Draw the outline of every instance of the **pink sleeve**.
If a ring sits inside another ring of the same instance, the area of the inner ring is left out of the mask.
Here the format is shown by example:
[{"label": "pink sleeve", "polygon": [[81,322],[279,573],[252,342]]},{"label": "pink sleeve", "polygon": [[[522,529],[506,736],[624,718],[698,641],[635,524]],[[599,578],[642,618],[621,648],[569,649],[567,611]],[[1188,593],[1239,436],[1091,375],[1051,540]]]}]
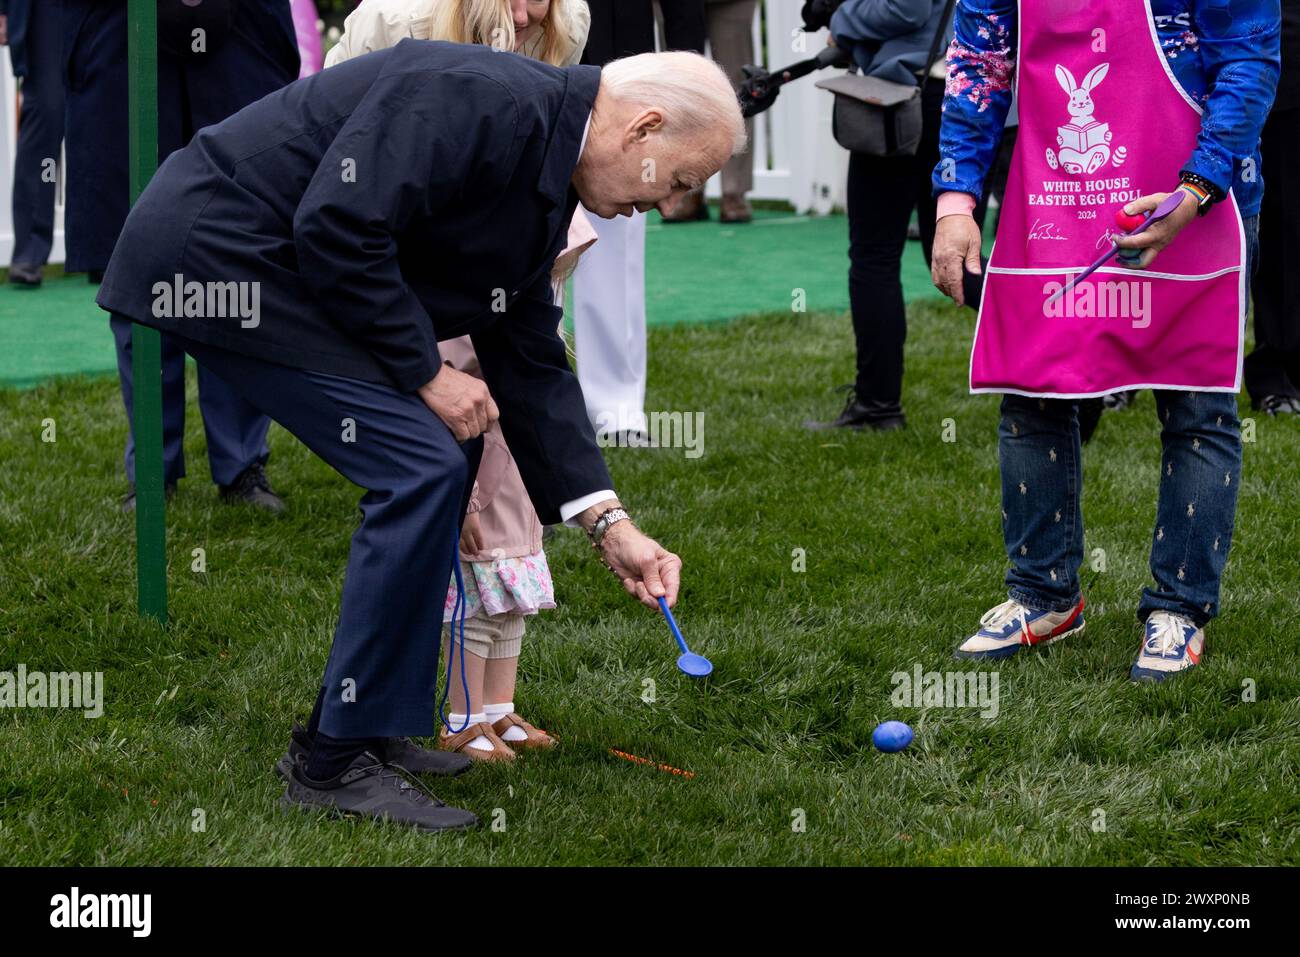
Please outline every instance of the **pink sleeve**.
[{"label": "pink sleeve", "polygon": [[972,215],[976,205],[976,198],[969,193],[953,191],[949,191],[940,194],[937,200],[936,209],[936,221],[946,216],[955,214]]},{"label": "pink sleeve", "polygon": [[476,480],[467,511],[476,512],[486,509],[491,503],[509,469],[511,456],[499,427],[494,427],[487,432],[483,433],[484,445]]},{"label": "pink sleeve", "polygon": [[438,347],[443,362],[450,365],[457,370],[481,379],[482,375],[477,358],[469,336],[462,336],[439,342]]}]

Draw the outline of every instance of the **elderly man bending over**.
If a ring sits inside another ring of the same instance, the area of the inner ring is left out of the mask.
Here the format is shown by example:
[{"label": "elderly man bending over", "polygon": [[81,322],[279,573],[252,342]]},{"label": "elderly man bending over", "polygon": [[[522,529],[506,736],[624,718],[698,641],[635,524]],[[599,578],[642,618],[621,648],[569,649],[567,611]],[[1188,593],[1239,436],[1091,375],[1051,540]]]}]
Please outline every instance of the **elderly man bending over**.
[{"label": "elderly man bending over", "polygon": [[[443,805],[391,769],[454,774],[461,756],[423,749],[406,736],[432,734],[442,604],[483,432],[499,422],[541,521],[581,525],[629,593],[651,608],[677,597],[681,560],[637,529],[615,495],[557,330],[561,312],[551,303],[550,271],[578,201],[605,219],[666,205],[699,186],[745,143],[742,120],[729,81],[711,61],[689,53],[644,54],[597,67],[557,68],[486,47],[408,40],[285,87],[198,135],[164,163],[127,220],[97,299],[101,306],[178,337],[187,351],[365,491],[360,528],[353,534],[334,641],[308,729],[291,739],[285,803],[389,819],[428,830],[471,826],[473,814]],[[470,334],[487,384],[440,363],[438,340]]]}]

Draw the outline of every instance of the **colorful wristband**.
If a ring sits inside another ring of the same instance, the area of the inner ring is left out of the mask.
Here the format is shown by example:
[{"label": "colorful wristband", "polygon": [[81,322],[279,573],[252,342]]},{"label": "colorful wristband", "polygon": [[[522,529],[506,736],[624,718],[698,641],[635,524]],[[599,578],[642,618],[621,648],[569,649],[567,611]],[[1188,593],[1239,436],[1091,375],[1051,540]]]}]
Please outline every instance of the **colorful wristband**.
[{"label": "colorful wristband", "polygon": [[1208,180],[1194,173],[1183,171],[1180,177],[1180,187],[1191,194],[1197,199],[1199,215],[1205,215],[1214,204],[1223,200],[1225,196],[1217,186]]}]

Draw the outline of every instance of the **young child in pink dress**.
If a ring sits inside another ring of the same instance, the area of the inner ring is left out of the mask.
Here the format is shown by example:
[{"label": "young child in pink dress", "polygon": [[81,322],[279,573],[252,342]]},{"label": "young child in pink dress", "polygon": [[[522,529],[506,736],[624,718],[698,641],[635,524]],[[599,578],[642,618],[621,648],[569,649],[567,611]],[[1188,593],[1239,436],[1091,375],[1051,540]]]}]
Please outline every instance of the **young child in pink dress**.
[{"label": "young child in pink dress", "polygon": [[[542,544],[542,529],[509,449],[497,427],[484,434],[483,452],[460,540],[461,575],[464,589],[464,681],[459,646],[452,664],[450,641],[459,641],[459,627],[454,616],[458,587],[454,577],[445,600],[443,660],[450,664],[450,712],[440,737],[440,747],[483,761],[512,761],[518,749],[553,748],[557,739],[527,722],[515,709],[516,675],[526,617],[555,606],[553,583]],[[576,265],[577,259],[597,238],[594,229],[579,208],[569,228],[568,244],[555,263],[553,278],[556,304],[562,303],[564,280]],[[483,377],[468,336],[439,343],[443,360],[461,372]]]}]

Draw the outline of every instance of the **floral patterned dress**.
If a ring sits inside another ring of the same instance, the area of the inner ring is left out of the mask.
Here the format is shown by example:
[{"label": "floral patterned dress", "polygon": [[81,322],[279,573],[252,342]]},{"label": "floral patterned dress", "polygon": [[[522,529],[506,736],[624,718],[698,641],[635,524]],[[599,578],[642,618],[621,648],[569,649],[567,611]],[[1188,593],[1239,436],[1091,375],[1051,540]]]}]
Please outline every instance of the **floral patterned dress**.
[{"label": "floral patterned dress", "polygon": [[[494,615],[510,613],[521,615],[532,615],[543,609],[556,608],[551,574],[544,551],[517,558],[502,558],[484,562],[461,561],[466,603],[465,618],[481,614]],[[443,623],[452,621],[457,595],[457,584],[453,576],[446,598]]]}]

